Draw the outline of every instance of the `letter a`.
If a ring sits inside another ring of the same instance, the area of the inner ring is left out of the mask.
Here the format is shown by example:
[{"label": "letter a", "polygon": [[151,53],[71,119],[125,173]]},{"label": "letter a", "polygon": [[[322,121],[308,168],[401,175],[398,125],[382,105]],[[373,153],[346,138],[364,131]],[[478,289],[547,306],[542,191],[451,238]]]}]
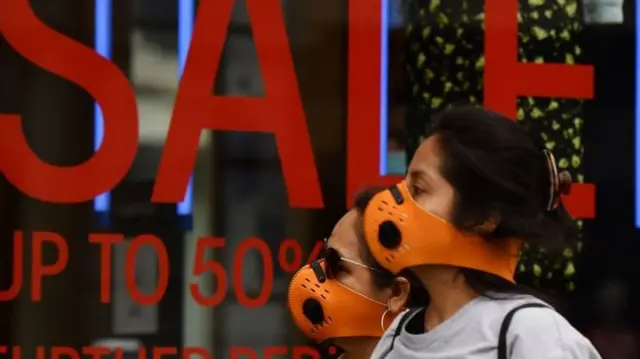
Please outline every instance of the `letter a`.
[{"label": "letter a", "polygon": [[217,96],[211,94],[226,37],[234,0],[200,0],[192,40],[175,106],[164,153],[160,165],[152,198],[153,202],[178,202],[182,200],[194,165],[201,131],[205,129],[273,133],[276,139],[290,205],[297,208],[322,208],[323,201],[305,117],[299,93],[279,0],[246,0],[258,57],[266,91],[265,98]]}]

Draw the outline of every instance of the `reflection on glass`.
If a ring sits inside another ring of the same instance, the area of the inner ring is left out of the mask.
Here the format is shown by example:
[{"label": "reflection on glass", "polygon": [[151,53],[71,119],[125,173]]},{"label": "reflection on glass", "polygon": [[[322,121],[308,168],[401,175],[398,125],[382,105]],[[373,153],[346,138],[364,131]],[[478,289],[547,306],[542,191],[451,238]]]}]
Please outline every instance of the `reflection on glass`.
[{"label": "reflection on glass", "polygon": [[402,0],[384,0],[383,5],[383,32],[382,36],[383,50],[383,59],[381,63],[383,67],[381,83],[381,137],[380,142],[381,172],[393,175],[401,175],[406,172],[407,158],[405,144],[404,115],[405,109],[404,92],[403,55],[402,43],[403,43],[405,20],[405,10],[406,2]]},{"label": "reflection on glass", "polygon": [[[95,51],[107,59],[111,59],[112,47],[112,0],[95,0],[94,37]],[[99,105],[95,102],[94,107],[94,149],[97,151],[102,141],[104,133],[104,125],[102,112]],[[110,209],[110,203],[111,199],[108,191],[94,198],[94,210],[99,213],[108,213]]]},{"label": "reflection on glass", "polygon": [[[138,103],[141,143],[163,145],[171,118],[173,104],[177,91],[178,82],[186,60],[193,27],[195,0],[165,0],[159,1],[137,0],[134,3],[134,27],[131,34],[132,62],[131,73]],[[191,179],[187,188],[184,200],[177,204],[178,215],[190,215],[192,211],[192,188],[193,180]]]}]

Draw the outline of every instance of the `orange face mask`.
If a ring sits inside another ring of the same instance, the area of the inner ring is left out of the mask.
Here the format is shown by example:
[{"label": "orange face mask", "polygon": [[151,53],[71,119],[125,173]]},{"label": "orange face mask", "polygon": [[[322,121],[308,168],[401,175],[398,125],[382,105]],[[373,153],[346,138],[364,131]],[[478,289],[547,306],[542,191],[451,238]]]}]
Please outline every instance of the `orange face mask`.
[{"label": "orange face mask", "polygon": [[319,260],[301,268],[294,276],[290,284],[288,295],[289,308],[295,323],[309,338],[314,339],[318,344],[330,339],[349,337],[381,337],[395,316],[387,313],[387,308],[385,304],[367,297],[347,287],[338,281],[327,277],[324,260]]},{"label": "orange face mask", "polygon": [[460,232],[451,224],[422,209],[412,198],[404,181],[376,195],[368,205],[364,215],[364,224],[366,241],[373,255],[381,265],[396,274],[406,268],[423,265],[447,265],[478,270],[496,275],[509,281],[513,282],[521,241],[513,239],[502,241],[488,241],[479,236]]}]

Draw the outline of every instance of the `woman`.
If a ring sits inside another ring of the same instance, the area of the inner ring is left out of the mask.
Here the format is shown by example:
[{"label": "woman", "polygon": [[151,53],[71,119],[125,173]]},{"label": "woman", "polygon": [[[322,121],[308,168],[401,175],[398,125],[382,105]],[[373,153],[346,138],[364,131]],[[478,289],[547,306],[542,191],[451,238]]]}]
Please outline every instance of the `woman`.
[{"label": "woman", "polygon": [[411,311],[395,320],[377,345],[371,358],[506,359],[596,359],[601,357],[589,342],[548,304],[526,293],[513,280],[520,246],[525,242],[542,246],[549,252],[564,245],[575,232],[570,218],[560,203],[560,195],[569,191],[571,179],[565,172],[559,173],[554,158],[526,128],[502,116],[479,107],[461,107],[448,110],[432,122],[428,135],[413,157],[405,181],[375,196],[366,208],[364,222],[366,241],[375,259],[393,273],[407,269],[415,273],[427,290],[430,298],[424,309]]},{"label": "woman", "polygon": [[370,254],[362,236],[362,214],[365,206],[380,189],[370,188],[357,195],[354,208],[347,212],[338,222],[327,240],[324,258],[300,269],[292,280],[289,291],[289,306],[296,324],[307,336],[322,344],[332,344],[341,349],[343,359],[369,358],[378,340],[395,317],[407,307],[426,300],[425,288],[410,286],[410,280],[402,276],[395,276],[378,265]]}]

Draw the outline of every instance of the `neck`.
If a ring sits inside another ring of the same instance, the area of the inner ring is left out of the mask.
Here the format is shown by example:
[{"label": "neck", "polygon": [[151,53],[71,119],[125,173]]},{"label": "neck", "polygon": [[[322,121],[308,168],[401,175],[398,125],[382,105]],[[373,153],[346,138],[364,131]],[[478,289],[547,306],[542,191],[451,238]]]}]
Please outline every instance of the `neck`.
[{"label": "neck", "polygon": [[425,314],[425,329],[430,330],[448,319],[461,309],[465,305],[479,296],[467,283],[463,276],[458,269],[452,268],[425,268],[416,270],[416,273],[423,283],[429,293],[430,301]]},{"label": "neck", "polygon": [[356,340],[350,341],[340,346],[344,349],[344,353],[340,359],[369,359],[378,342],[379,338],[371,337],[360,337]]}]

